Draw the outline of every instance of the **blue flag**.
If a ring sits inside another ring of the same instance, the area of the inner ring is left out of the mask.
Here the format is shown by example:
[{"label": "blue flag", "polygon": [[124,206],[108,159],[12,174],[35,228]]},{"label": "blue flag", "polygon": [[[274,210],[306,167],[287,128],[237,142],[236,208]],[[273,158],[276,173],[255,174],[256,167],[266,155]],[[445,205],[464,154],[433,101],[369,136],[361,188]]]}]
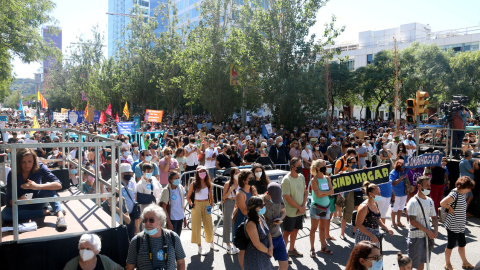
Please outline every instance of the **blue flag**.
[{"label": "blue flag", "polygon": [[135,134],[135,122],[133,121],[129,121],[131,122],[118,122],[117,124],[118,134]]},{"label": "blue flag", "polygon": [[267,139],[269,139],[270,138],[268,132],[264,123],[262,125],[262,136],[266,138]]},{"label": "blue flag", "polygon": [[23,107],[22,100],[20,100],[19,105],[19,106],[18,110],[23,112]]}]

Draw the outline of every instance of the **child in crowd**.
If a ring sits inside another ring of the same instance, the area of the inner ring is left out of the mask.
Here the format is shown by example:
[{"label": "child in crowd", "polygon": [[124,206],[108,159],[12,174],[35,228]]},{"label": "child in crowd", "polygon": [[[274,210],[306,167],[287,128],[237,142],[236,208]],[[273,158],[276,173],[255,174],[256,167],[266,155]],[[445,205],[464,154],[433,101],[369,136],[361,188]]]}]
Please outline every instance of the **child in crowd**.
[{"label": "child in crowd", "polygon": [[400,270],[412,270],[412,259],[411,259],[407,256],[402,254],[401,252],[398,252],[397,257],[397,259],[399,267]]},{"label": "child in crowd", "polygon": [[185,152],[183,147],[180,147],[176,149],[175,154],[175,158],[177,161],[179,166],[180,174],[181,174],[185,171],[186,165],[186,161]]}]

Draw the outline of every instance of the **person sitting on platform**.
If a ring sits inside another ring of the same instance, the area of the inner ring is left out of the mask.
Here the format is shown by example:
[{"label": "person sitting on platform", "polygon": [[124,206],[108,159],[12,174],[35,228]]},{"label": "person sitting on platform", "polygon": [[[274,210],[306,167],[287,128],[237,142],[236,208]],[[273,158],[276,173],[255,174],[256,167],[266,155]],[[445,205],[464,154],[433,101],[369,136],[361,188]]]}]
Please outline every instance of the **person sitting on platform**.
[{"label": "person sitting on platform", "polygon": [[78,247],[79,251],[79,255],[70,260],[65,266],[63,270],[91,269],[120,270],[124,268],[116,263],[108,257],[104,255],[99,254],[101,247],[101,241],[98,235],[94,234],[83,234],[79,241]]},{"label": "person sitting on platform", "polygon": [[[34,198],[56,197],[58,196],[55,190],[59,190],[62,186],[60,180],[54,175],[50,171],[45,164],[39,162],[35,150],[28,148],[18,150],[16,157],[17,165],[17,200],[23,200],[29,198]],[[53,210],[44,209],[46,205],[42,203],[23,205],[18,205],[18,220],[21,221],[41,217],[47,215],[57,215],[57,220],[56,224],[57,228],[66,228],[67,224],[64,218],[64,214],[60,202],[49,202]],[[8,205],[3,209],[1,214],[3,222],[13,222],[12,198],[13,194],[12,185],[12,171],[7,176],[7,197]]]}]

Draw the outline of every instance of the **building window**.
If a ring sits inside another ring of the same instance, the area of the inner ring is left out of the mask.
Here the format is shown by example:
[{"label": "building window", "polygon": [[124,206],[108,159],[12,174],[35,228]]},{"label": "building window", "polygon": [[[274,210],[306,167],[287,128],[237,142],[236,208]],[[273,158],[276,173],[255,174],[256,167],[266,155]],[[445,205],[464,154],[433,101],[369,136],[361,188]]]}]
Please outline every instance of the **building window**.
[{"label": "building window", "polygon": [[373,62],[373,54],[368,54],[367,57],[367,64],[372,64]]},{"label": "building window", "polygon": [[479,47],[479,42],[474,42],[472,43],[465,43],[464,46],[464,51],[478,51]]},{"label": "building window", "polygon": [[349,70],[354,70],[354,63],[355,63],[354,59],[348,59],[347,64],[348,71]]}]

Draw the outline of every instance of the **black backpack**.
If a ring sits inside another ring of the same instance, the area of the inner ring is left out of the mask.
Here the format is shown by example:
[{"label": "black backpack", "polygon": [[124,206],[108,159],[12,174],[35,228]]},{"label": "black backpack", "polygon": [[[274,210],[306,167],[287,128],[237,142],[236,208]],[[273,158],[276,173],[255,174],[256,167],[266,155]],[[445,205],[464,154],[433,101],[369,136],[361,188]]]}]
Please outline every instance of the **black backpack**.
[{"label": "black backpack", "polygon": [[246,236],[245,231],[245,227],[248,222],[248,219],[244,219],[244,220],[237,228],[233,241],[234,245],[240,249],[240,250],[244,250],[247,248],[248,244],[251,240]]}]

